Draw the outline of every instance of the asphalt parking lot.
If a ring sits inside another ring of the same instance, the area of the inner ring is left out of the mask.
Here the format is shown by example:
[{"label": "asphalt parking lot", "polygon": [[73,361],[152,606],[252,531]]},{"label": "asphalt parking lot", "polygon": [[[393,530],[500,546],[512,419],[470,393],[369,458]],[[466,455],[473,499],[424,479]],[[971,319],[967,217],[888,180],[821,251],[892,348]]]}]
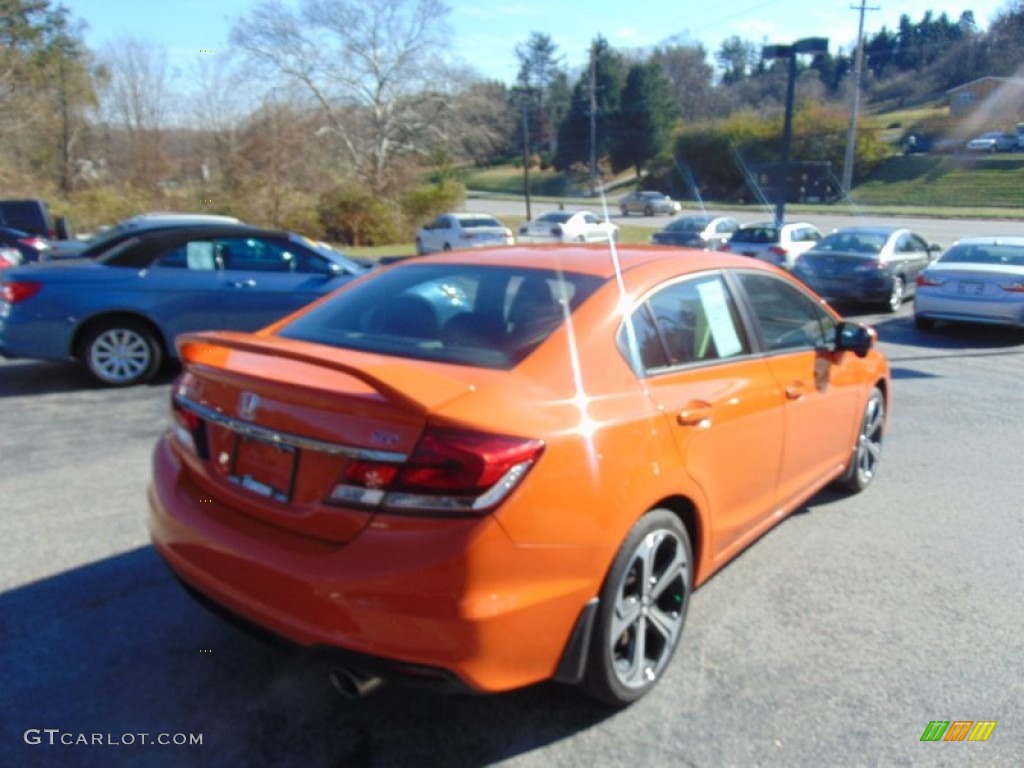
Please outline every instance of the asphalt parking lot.
[{"label": "asphalt parking lot", "polygon": [[[858,315],[877,326],[894,371],[894,410],[880,477],[867,492],[852,499],[824,492],[760,540],[695,594],[679,653],[655,692],[629,709],[613,713],[553,683],[494,697],[458,697],[386,686],[360,702],[345,701],[328,686],[323,662],[259,643],[204,612],[186,597],[148,547],[145,494],[151,447],[165,425],[170,377],[128,390],[99,390],[76,368],[59,364],[0,361],[0,749],[3,765],[292,766],[711,766],[936,765],[1019,766],[1024,764],[1024,553],[1024,479],[1020,458],[1024,336],[996,329],[962,328],[926,335],[914,329],[908,305],[896,316]],[[997,721],[985,743],[921,742],[926,727],[933,721]]]}]

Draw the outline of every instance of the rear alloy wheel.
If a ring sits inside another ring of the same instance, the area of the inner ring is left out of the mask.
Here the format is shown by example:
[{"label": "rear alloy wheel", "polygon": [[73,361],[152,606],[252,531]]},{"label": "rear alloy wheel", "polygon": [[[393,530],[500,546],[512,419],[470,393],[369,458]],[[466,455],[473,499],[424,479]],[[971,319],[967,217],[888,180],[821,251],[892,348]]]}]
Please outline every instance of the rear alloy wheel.
[{"label": "rear alloy wheel", "polygon": [[124,319],[104,321],[89,331],[82,345],[82,357],[90,373],[101,383],[108,386],[129,386],[147,381],[155,376],[161,365],[163,356],[162,349],[153,332],[142,323],[128,318]]},{"label": "rear alloy wheel", "polygon": [[857,493],[868,487],[876,475],[880,459],[885,419],[885,401],[881,391],[877,387],[872,389],[866,404],[861,426],[851,460],[845,472],[834,484],[840,488],[851,493]]},{"label": "rear alloy wheel", "polygon": [[653,688],[664,672],[680,640],[692,585],[692,552],[688,534],[677,516],[667,509],[655,509],[643,516],[630,530],[613,562],[601,592],[600,605],[585,676],[582,685],[587,694],[612,706],[623,706],[640,698]]},{"label": "rear alloy wheel", "polygon": [[902,277],[897,276],[893,278],[891,290],[888,299],[886,303],[888,311],[895,312],[899,310],[903,303],[905,291],[905,284]]}]

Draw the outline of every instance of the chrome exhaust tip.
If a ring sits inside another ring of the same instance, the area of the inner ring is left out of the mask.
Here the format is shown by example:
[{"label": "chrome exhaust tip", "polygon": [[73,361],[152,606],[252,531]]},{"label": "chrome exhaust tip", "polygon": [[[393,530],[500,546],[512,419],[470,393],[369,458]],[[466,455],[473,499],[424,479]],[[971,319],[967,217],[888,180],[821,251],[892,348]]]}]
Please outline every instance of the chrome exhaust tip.
[{"label": "chrome exhaust tip", "polygon": [[333,667],[329,673],[329,679],[334,688],[345,698],[349,700],[357,700],[366,696],[383,684],[384,680],[380,677],[366,671],[344,667]]}]

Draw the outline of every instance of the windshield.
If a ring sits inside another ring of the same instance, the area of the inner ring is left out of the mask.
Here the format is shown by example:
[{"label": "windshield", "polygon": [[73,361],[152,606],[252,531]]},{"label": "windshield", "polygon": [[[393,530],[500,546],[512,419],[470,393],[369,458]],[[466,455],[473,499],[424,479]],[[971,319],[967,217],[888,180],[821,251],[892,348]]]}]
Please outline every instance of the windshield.
[{"label": "windshield", "polygon": [[457,264],[412,264],[383,271],[340,292],[278,331],[282,337],[394,356],[492,368],[507,369],[514,366],[561,325],[567,312],[572,312],[604,281],[594,276],[533,269]]}]

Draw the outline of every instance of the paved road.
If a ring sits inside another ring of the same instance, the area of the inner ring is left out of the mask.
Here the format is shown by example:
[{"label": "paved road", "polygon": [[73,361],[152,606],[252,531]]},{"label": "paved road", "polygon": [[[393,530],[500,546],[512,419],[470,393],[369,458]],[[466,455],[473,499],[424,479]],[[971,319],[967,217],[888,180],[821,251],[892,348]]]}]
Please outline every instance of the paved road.
[{"label": "paved road", "polygon": [[[695,594],[680,653],[657,690],[635,706],[614,714],[554,684],[493,697],[452,697],[388,687],[357,703],[341,700],[327,685],[322,664],[262,645],[205,613],[184,595],[147,546],[144,497],[151,446],[165,424],[168,382],[116,392],[94,388],[79,372],[64,365],[0,361],[0,759],[3,766],[470,766],[490,764],[544,768],[563,766],[1021,766],[1024,762],[1024,562],[1020,436],[1024,342],[1012,333],[973,328],[926,336],[912,328],[908,306],[896,317],[873,316],[895,372],[895,409],[880,478],[865,494],[850,498],[821,494],[751,548]],[[998,720],[988,744],[920,742],[930,720]],[[202,746],[141,746],[139,734],[201,734]],[[116,744],[59,745],[82,734]]]},{"label": "paved road", "polygon": [[[960,238],[972,235],[1009,235],[1024,236],[1024,220],[984,220],[920,217],[894,217],[858,214],[856,210],[838,211],[836,207],[829,207],[826,213],[790,214],[787,219],[793,221],[809,221],[826,233],[837,227],[859,224],[875,224],[907,227],[919,232],[928,240],[947,247]],[[525,203],[521,201],[480,199],[469,199],[467,203],[467,210],[495,215],[525,215]],[[623,217],[614,206],[615,197],[609,200],[609,213],[611,220],[617,223],[658,229],[666,225],[671,218],[664,216],[649,217],[634,215]],[[714,215],[729,215],[744,223],[774,220],[774,211],[752,207],[738,211],[734,209],[724,212],[709,208],[708,212]],[[558,207],[555,203],[532,202],[531,211],[533,216]],[[599,201],[581,201],[578,207],[587,208],[602,216],[603,210]]]}]

